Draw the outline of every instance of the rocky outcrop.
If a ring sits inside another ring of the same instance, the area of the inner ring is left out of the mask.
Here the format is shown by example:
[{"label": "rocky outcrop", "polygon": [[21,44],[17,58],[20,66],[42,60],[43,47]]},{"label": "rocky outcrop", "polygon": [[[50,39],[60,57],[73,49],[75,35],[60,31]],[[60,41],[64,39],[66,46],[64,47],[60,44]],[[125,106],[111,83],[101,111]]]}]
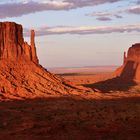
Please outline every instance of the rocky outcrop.
[{"label": "rocky outcrop", "polygon": [[127,57],[125,52],[124,54],[124,56],[123,65],[121,67],[116,70],[115,74],[121,78],[126,81],[134,81],[138,83],[140,82],[140,43],[139,43],[132,45],[132,47],[130,47],[127,54]]},{"label": "rocky outcrop", "polygon": [[33,62],[38,64],[38,59],[36,54],[35,41],[35,33],[32,29],[31,32],[31,43],[29,46],[28,43],[24,41],[23,35],[23,31],[22,26],[13,22],[0,22],[0,59],[8,59],[12,61],[16,60],[16,61],[21,59],[24,60],[29,61],[33,61]]},{"label": "rocky outcrop", "polygon": [[24,41],[23,35],[23,31],[22,26],[13,22],[0,22],[0,82],[0,100],[4,99],[15,99],[41,97],[46,97],[52,95],[60,95],[71,93],[76,93],[78,90],[73,86],[62,78],[55,75],[49,72],[45,69],[39,64],[38,59],[36,52],[35,41],[35,33],[32,29],[31,32],[31,42],[30,46],[27,42]]}]

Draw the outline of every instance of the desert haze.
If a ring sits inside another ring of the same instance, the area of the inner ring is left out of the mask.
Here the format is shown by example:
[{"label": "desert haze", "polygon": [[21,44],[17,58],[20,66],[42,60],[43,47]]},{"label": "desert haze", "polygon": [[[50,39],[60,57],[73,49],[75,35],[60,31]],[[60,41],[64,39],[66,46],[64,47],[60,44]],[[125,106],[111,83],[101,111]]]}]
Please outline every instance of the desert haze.
[{"label": "desert haze", "polygon": [[43,140],[47,139],[56,140],[132,140],[140,140],[140,134],[140,74],[139,70],[140,66],[140,44],[135,44],[130,47],[126,57],[126,52],[124,55],[123,65],[120,67],[113,66],[70,68],[54,68],[49,69],[51,72],[44,68],[39,64],[39,60],[36,53],[35,38],[35,31],[31,29],[31,39],[30,44],[24,41],[22,25],[12,22],[0,22],[0,80],[1,78],[0,87],[0,139],[11,140]]}]

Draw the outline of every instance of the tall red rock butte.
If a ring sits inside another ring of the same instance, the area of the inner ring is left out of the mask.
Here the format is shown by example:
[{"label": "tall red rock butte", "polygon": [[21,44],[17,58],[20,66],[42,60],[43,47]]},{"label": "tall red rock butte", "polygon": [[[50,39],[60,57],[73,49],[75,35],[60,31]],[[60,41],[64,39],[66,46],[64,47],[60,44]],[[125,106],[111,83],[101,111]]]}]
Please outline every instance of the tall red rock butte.
[{"label": "tall red rock butte", "polygon": [[19,60],[21,59],[33,61],[33,62],[38,63],[38,59],[36,53],[35,43],[34,41],[35,33],[32,29],[31,32],[31,45],[28,45],[28,43],[24,41],[23,35],[23,31],[22,26],[15,23],[9,22],[1,22],[0,25],[0,58],[2,59]]},{"label": "tall red rock butte", "polygon": [[24,41],[23,34],[23,30],[22,26],[13,22],[0,22],[0,82],[0,99],[14,99],[25,98],[42,97],[55,94],[56,95],[71,93],[77,89],[74,88],[61,78],[49,72],[40,65],[38,59],[36,52],[35,41],[35,33],[32,29],[31,32],[31,42],[30,46],[27,42]]},{"label": "tall red rock butte", "polygon": [[126,52],[124,52],[124,56],[123,65],[119,68],[116,70],[116,75],[123,79],[123,80],[131,82],[132,81],[138,83],[140,83],[140,43],[135,43],[137,44],[132,45],[132,47],[130,47],[128,51],[127,55],[126,57]]}]

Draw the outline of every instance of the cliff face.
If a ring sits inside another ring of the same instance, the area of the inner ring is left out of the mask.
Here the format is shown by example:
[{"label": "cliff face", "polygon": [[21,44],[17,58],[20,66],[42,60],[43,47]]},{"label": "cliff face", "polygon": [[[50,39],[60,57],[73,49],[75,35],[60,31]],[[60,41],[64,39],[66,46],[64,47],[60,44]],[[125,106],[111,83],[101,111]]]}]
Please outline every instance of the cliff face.
[{"label": "cliff face", "polygon": [[29,46],[27,42],[24,42],[23,35],[23,31],[22,26],[13,22],[0,22],[0,59],[8,59],[13,61],[16,60],[16,61],[21,59],[24,60],[28,61],[32,61],[36,63],[38,63],[38,59],[36,53],[35,43],[34,40],[35,34],[33,30],[31,32],[31,46],[30,44]]},{"label": "cliff face", "polygon": [[133,46],[129,48],[128,52],[127,61],[129,61],[140,62],[140,43],[136,43],[138,44],[131,45]]},{"label": "cliff face", "polygon": [[46,97],[50,95],[59,94],[57,95],[71,93],[76,91],[76,88],[71,85],[63,79],[49,72],[40,65],[39,64],[36,52],[35,41],[35,33],[32,29],[31,32],[31,42],[30,46],[27,42],[24,41],[23,34],[23,30],[21,25],[11,22],[0,22],[0,82],[0,100],[11,99],[15,99],[41,97]]},{"label": "cliff face", "polygon": [[133,47],[130,47],[127,54],[127,57],[125,52],[124,54],[124,62],[122,66],[116,70],[116,75],[123,79],[127,81],[134,81],[139,83],[140,81],[140,43],[138,43],[133,45],[131,46]]}]

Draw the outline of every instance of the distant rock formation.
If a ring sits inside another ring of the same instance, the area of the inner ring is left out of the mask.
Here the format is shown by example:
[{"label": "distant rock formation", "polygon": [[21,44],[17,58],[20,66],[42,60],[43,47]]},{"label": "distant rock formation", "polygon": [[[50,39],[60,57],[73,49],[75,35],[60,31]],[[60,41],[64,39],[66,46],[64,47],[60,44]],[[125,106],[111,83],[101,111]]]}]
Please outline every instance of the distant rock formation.
[{"label": "distant rock formation", "polygon": [[49,72],[40,65],[38,59],[36,52],[35,41],[35,33],[32,29],[31,32],[31,42],[30,46],[27,42],[24,41],[23,35],[23,31],[22,26],[13,22],[0,22],[0,82],[0,100],[4,99],[16,99],[27,98],[42,97],[46,97],[50,95],[60,95],[72,93],[78,90],[68,82],[64,80],[64,79],[53,74]]},{"label": "distant rock formation", "polygon": [[123,65],[119,68],[116,70],[115,74],[121,78],[126,81],[134,81],[138,83],[140,82],[140,43],[139,43],[132,45],[132,47],[130,47],[127,54],[127,57],[125,52],[124,54],[124,58]]},{"label": "distant rock formation", "polygon": [[23,33],[23,31],[22,26],[13,22],[0,22],[0,59],[18,60],[22,59],[23,60],[29,61],[33,61],[33,62],[38,64],[38,60],[36,52],[35,44],[34,40],[35,36],[35,33],[32,29],[31,32],[31,45],[27,45],[29,44],[26,42],[24,42]]}]

